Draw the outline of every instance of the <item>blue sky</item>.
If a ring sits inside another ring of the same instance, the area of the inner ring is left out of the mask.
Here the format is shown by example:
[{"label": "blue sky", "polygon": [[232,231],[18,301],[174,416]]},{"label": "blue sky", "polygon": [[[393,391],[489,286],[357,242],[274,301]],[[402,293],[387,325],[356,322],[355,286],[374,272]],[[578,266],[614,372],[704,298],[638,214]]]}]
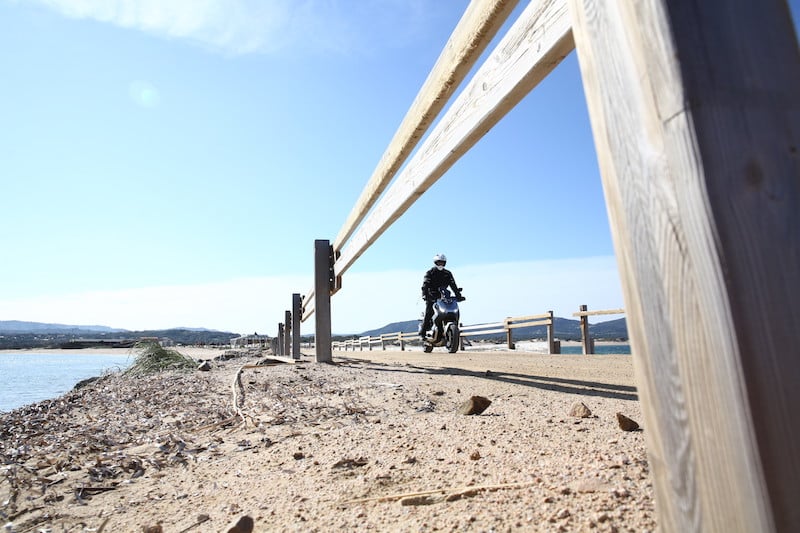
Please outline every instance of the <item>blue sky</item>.
[{"label": "blue sky", "polygon": [[[173,0],[0,0],[0,37],[3,80],[0,84],[0,178],[3,190],[0,320],[25,320],[142,329],[184,326],[274,334],[294,293],[312,288],[314,239],[334,239],[465,8],[467,0],[305,0]],[[346,272],[342,290],[333,297],[333,331],[343,333],[357,332],[420,316],[420,281],[434,254],[442,251],[468,299],[462,306],[463,322],[469,324],[552,310],[567,317],[583,303],[597,310],[624,306],[575,52],[447,173]],[[314,332],[311,321],[303,323],[303,333]]]}]

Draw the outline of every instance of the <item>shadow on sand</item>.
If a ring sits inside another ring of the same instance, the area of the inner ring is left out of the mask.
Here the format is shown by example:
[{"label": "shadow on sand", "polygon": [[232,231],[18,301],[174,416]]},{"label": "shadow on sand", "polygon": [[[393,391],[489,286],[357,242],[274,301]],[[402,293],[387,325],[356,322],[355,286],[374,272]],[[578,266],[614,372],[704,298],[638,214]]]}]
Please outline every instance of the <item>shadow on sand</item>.
[{"label": "shadow on sand", "polygon": [[597,396],[607,398],[625,400],[639,400],[635,387],[631,386],[553,377],[548,377],[499,371],[474,371],[465,369],[448,367],[421,367],[408,364],[400,366],[363,359],[352,359],[344,357],[339,357],[335,365],[356,367],[367,364],[379,371],[394,373],[416,373],[443,376],[462,376],[499,381],[505,383],[582,396]]}]

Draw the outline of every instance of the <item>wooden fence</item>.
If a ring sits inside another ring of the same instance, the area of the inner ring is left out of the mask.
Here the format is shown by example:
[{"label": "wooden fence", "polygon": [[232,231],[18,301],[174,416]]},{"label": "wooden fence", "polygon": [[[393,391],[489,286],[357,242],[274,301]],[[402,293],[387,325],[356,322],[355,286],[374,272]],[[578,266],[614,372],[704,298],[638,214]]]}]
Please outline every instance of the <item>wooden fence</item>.
[{"label": "wooden fence", "polygon": [[386,333],[375,336],[364,336],[343,341],[334,341],[332,345],[334,350],[339,350],[346,351],[350,349],[354,351],[357,349],[363,351],[364,346],[371,351],[373,345],[380,344],[382,350],[385,350],[387,344],[398,344],[401,350],[405,350],[405,344],[411,341],[419,340],[418,332],[394,332],[392,333]]},{"label": "wooden fence", "polygon": [[590,334],[588,318],[590,316],[605,315],[620,314],[624,314],[624,309],[601,310],[593,311],[588,311],[586,305],[581,305],[579,312],[573,314],[573,316],[580,317],[580,323],[582,354],[594,354],[595,350],[594,341]]},{"label": "wooden fence", "polygon": [[519,328],[537,326],[541,325],[546,326],[547,338],[549,353],[554,354],[560,353],[560,342],[555,339],[554,330],[554,319],[552,310],[544,314],[515,317],[508,317],[500,322],[467,326],[461,328],[461,337],[479,336],[498,333],[505,333],[507,345],[508,349],[515,349],[515,345],[513,341],[513,331]]},{"label": "wooden fence", "polygon": [[[561,354],[561,343],[555,336],[553,311],[541,314],[515,317],[507,317],[504,321],[463,326],[459,326],[463,350],[463,338],[468,337],[483,336],[501,333],[505,334],[507,347],[512,350],[516,348],[513,338],[513,330],[525,327],[546,326],[546,338],[550,354]],[[373,345],[380,345],[383,351],[388,343],[399,345],[401,350],[405,350],[405,344],[410,341],[415,341],[419,339],[417,332],[401,332],[397,331],[374,336],[363,336],[342,341],[335,341],[331,344],[333,349],[342,351],[357,350],[363,351],[364,347],[371,352]],[[589,332],[588,316],[624,314],[624,309],[619,309],[587,311],[587,305],[581,305],[579,312],[572,314],[580,317],[580,325],[582,350],[583,354],[594,354],[594,342]]]},{"label": "wooden fence", "polygon": [[342,288],[342,276],[364,251],[465,153],[573,50],[577,51],[621,277],[648,441],[661,531],[800,531],[800,425],[791,422],[793,407],[800,405],[800,358],[796,357],[800,323],[796,302],[800,287],[800,183],[798,176],[800,141],[800,57],[795,30],[786,0],[651,0],[647,2],[580,0],[531,0],[453,101],[453,95],[516,6],[516,0],[472,0],[336,238],[314,241],[314,286],[297,305],[291,319],[315,316],[316,362],[331,362],[330,297]]}]

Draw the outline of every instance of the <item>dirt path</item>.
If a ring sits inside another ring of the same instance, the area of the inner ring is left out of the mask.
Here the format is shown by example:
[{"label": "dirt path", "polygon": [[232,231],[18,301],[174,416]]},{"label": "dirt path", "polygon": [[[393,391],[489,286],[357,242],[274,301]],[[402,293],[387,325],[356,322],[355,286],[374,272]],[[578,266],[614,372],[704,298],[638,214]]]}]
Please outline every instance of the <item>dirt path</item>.
[{"label": "dirt path", "polygon": [[[642,431],[621,431],[615,414],[619,412],[641,422],[630,356],[555,356],[525,353],[438,353],[375,351],[334,354],[335,364],[318,364],[305,355],[300,363],[246,368],[264,359],[255,356],[214,363],[211,372],[173,373],[135,379],[112,376],[51,402],[44,402],[0,416],[0,510],[11,531],[140,531],[159,525],[164,532],[222,532],[244,515],[252,517],[257,531],[655,531],[651,485]],[[465,416],[458,411],[471,396],[484,396],[493,402],[481,415]],[[570,408],[582,401],[592,412],[586,419],[570,415]]]}]

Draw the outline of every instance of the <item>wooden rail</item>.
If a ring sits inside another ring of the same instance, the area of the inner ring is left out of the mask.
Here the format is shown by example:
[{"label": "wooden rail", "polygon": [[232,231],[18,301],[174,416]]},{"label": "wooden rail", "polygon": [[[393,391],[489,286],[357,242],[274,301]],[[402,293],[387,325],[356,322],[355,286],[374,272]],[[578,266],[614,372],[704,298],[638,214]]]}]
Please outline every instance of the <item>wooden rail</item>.
[{"label": "wooden rail", "polygon": [[334,266],[336,275],[341,276],[366,249],[395,221],[487,132],[560,63],[574,47],[567,8],[563,0],[545,0],[540,2],[533,2],[527,7],[428,136],[343,249]]},{"label": "wooden rail", "polygon": [[416,97],[340,231],[333,244],[335,250],[341,250],[347,241],[425,133],[516,6],[519,0],[471,1],[466,10]]}]

